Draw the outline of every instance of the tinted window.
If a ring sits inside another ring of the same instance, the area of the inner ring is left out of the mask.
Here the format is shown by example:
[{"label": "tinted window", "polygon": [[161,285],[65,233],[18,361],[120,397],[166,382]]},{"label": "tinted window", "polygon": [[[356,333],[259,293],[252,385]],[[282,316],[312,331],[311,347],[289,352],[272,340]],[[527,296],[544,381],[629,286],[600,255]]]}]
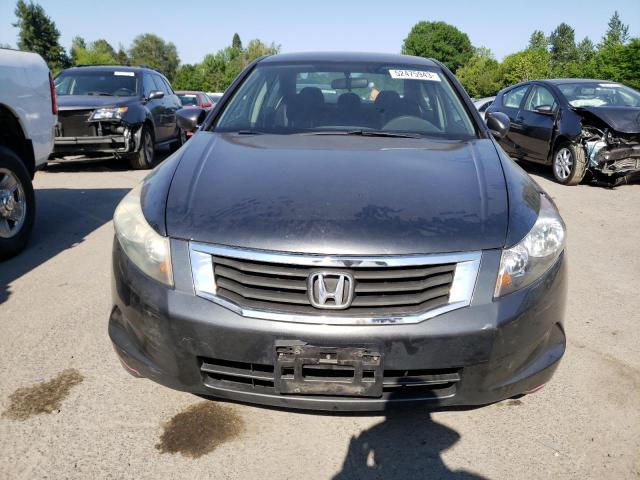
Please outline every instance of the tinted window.
[{"label": "tinted window", "polygon": [[153,74],[153,79],[157,88],[157,90],[159,90],[165,93],[165,95],[171,94],[170,93],[170,91],[169,91],[167,86],[160,76]]},{"label": "tinted window", "polygon": [[62,72],[55,80],[55,85],[56,95],[62,96],[69,95],[124,96],[135,96],[137,92],[137,78],[134,72],[128,71],[94,71],[87,70],[81,71]]},{"label": "tinted window", "polygon": [[479,110],[481,112],[482,112],[486,111],[489,106],[493,103],[492,101],[488,101],[482,105]]},{"label": "tinted window", "polygon": [[505,93],[503,97],[503,106],[511,108],[519,108],[522,100],[529,86],[530,85],[524,85],[513,89]]},{"label": "tinted window", "polygon": [[252,130],[282,134],[291,134],[322,130],[335,131],[349,131],[355,129],[365,129],[412,133],[453,138],[468,138],[475,135],[474,125],[449,81],[437,67],[410,66],[369,63],[352,64],[344,62],[296,65],[259,65],[242,84],[222,112],[215,130],[222,131]]},{"label": "tinted window", "polygon": [[525,110],[531,111],[535,111],[537,107],[544,106],[548,106],[552,107],[553,112],[557,109],[557,104],[553,95],[548,88],[538,85],[533,86],[525,104]]},{"label": "tinted window", "polygon": [[150,74],[144,74],[143,87],[143,92],[144,96],[148,98],[151,92],[157,90],[159,90],[158,89]]}]

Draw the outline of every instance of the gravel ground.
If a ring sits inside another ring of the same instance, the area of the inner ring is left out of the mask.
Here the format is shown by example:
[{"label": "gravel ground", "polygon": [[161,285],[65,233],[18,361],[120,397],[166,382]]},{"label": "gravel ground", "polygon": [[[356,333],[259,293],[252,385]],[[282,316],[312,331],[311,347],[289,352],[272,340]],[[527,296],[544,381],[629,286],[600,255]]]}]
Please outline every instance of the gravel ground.
[{"label": "gravel ground", "polygon": [[121,367],[111,347],[106,330],[110,305],[109,266],[113,230],[110,220],[115,205],[144,175],[114,161],[55,165],[36,176],[38,215],[30,247],[21,256],[0,265],[0,430],[0,478],[269,478],[289,479],[427,478],[502,479],[527,478],[582,479],[587,478],[640,479],[640,254],[640,184],[625,185],[613,190],[590,186],[562,187],[550,181],[544,169],[528,168],[533,177],[556,199],[569,229],[570,292],[566,320],[568,351],[553,381],[539,393],[477,409],[433,412],[417,409],[380,415],[345,415],[301,413],[209,401],[129,376]]}]

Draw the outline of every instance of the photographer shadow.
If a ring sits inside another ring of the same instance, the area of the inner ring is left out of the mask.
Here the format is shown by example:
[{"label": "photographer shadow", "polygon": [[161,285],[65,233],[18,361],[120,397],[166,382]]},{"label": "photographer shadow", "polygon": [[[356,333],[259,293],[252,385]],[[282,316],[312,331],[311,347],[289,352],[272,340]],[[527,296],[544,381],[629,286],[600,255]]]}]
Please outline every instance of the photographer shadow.
[{"label": "photographer shadow", "polygon": [[441,454],[461,440],[460,434],[454,430],[433,420],[431,414],[427,411],[418,412],[409,406],[404,408],[395,408],[388,410],[383,421],[353,437],[350,442],[348,452],[343,463],[342,469],[333,480],[362,479],[433,479],[478,480],[487,478],[465,470],[451,470],[444,464]]}]

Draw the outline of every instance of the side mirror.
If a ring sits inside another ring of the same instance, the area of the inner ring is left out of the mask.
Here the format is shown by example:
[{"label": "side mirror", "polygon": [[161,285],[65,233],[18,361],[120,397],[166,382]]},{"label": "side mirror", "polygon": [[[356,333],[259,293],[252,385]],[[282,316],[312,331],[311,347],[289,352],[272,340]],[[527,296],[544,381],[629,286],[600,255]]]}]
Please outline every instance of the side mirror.
[{"label": "side mirror", "polygon": [[148,100],[159,99],[163,98],[164,96],[164,92],[157,90],[153,91],[151,91],[148,97]]},{"label": "side mirror", "polygon": [[551,105],[539,105],[535,107],[535,111],[538,113],[549,115],[553,115],[554,113]]},{"label": "side mirror", "polygon": [[507,134],[510,128],[510,122],[509,118],[506,114],[499,112],[486,112],[485,117],[487,126],[493,135],[496,139],[500,139],[504,138]]},{"label": "side mirror", "polygon": [[206,117],[207,112],[201,108],[184,108],[176,111],[178,125],[183,131],[188,132],[192,132],[196,131],[199,126],[204,120]]}]

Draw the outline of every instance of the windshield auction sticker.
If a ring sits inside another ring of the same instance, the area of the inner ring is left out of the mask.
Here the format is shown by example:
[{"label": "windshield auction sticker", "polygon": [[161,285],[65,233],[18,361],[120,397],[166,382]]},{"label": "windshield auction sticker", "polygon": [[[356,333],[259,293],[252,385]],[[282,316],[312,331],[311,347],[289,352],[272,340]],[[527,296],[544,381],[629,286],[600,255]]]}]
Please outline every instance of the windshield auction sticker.
[{"label": "windshield auction sticker", "polygon": [[390,69],[389,72],[390,76],[394,79],[409,79],[413,80],[436,81],[441,82],[440,76],[436,72],[426,71],[408,70],[404,70]]},{"label": "windshield auction sticker", "polygon": [[131,77],[135,76],[135,74],[134,72],[126,71],[116,71],[115,70],[114,75],[119,76],[131,76]]}]

